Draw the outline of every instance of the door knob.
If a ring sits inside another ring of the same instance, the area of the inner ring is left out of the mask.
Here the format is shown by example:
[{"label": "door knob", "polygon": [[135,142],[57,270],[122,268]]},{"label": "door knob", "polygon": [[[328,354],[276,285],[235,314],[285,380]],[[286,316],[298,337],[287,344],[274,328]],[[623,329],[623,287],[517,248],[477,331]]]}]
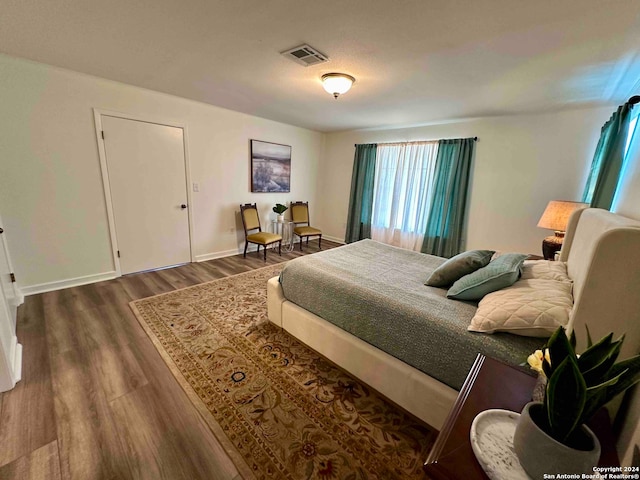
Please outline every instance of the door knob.
[{"label": "door knob", "polygon": [[186,209],[187,207],[187,205],[185,204],[181,204],[181,209]]}]

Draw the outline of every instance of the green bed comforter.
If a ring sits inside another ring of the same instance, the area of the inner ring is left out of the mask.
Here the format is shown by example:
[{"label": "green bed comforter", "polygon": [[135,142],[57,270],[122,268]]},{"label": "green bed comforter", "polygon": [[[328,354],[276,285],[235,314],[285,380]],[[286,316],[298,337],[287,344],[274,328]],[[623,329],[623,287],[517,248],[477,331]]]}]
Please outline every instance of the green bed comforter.
[{"label": "green bed comforter", "polygon": [[482,353],[513,365],[521,364],[530,353],[541,346],[544,340],[501,333],[492,335],[468,332],[467,327],[476,310],[476,304],[446,299],[446,290],[423,285],[427,278],[445,259],[398,248],[370,240],[365,240],[289,261],[280,277],[285,298],[455,389],[460,389],[477,354]]}]

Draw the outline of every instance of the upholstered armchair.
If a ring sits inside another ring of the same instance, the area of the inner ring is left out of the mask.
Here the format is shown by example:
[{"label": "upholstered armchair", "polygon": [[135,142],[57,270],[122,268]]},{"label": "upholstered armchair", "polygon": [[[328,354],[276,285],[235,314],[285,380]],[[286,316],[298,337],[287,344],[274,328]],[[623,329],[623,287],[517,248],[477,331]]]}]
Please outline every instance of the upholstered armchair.
[{"label": "upholstered armchair", "polygon": [[245,235],[245,245],[243,257],[246,257],[247,248],[249,243],[257,244],[258,250],[258,255],[260,250],[261,245],[264,249],[264,259],[266,262],[266,251],[268,246],[277,242],[278,244],[278,253],[281,254],[281,250],[282,236],[277,234],[262,231],[258,212],[257,208],[257,204],[248,204],[240,205],[241,214]]},{"label": "upholstered armchair", "polygon": [[308,246],[309,237],[318,237],[319,241],[318,247],[321,248],[322,231],[309,225],[310,224],[308,202],[296,201],[298,202],[292,202],[290,208],[291,209],[292,221],[294,223],[294,227],[293,231],[294,235],[300,237],[300,249],[302,252],[302,242],[303,238],[306,238],[306,242]]}]

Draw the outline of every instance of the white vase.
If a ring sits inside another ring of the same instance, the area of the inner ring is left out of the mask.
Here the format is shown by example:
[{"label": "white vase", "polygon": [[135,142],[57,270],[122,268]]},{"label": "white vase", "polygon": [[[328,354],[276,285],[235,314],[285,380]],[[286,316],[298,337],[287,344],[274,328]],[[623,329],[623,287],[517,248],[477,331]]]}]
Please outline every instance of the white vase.
[{"label": "white vase", "polygon": [[277,222],[279,223],[283,223],[284,221],[284,214],[279,214],[281,215],[277,215]]},{"label": "white vase", "polygon": [[535,419],[542,414],[542,402],[529,402],[524,408],[518,421],[514,435],[514,450],[524,470],[535,480],[544,478],[544,474],[555,474],[559,473],[574,474],[593,474],[593,467],[597,466],[600,456],[600,444],[596,436],[587,426],[583,425],[581,427],[585,440],[592,448],[588,450],[581,450],[569,447],[559,442],[547,434],[536,424]]}]

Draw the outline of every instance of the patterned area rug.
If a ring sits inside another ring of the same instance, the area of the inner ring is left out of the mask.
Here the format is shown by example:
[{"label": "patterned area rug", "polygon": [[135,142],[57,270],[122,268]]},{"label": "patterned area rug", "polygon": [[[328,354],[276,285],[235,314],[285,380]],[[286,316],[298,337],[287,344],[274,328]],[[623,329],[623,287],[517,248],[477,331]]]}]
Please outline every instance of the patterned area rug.
[{"label": "patterned area rug", "polygon": [[283,264],[264,268],[157,296],[131,302],[132,309],[177,379],[223,445],[245,479],[319,479],[324,480],[395,479],[424,478],[421,467],[435,438],[434,431],[411,417],[268,321],[266,305],[266,281],[281,272]]}]

